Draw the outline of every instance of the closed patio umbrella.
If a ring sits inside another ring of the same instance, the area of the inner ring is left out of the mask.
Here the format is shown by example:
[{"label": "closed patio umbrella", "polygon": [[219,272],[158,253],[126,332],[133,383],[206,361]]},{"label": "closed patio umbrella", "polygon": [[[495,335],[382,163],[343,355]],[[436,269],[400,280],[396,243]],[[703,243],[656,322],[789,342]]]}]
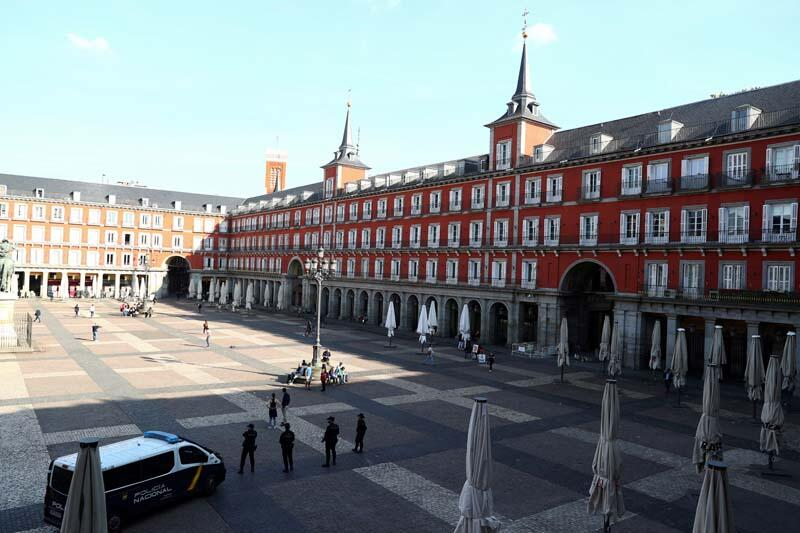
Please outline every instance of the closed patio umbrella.
[{"label": "closed patio umbrella", "polygon": [[74,473],[71,480],[60,531],[64,533],[106,533],[108,529],[105,493],[97,438],[85,438],[80,441],[80,450],[77,454]]},{"label": "closed patio umbrella", "polygon": [[147,291],[146,282],[144,277],[143,276],[140,280],[139,287],[139,298],[144,299],[148,297]]},{"label": "closed patio umbrella", "polygon": [[781,388],[780,356],[774,354],[770,357],[765,380],[764,398],[761,415],[762,426],[759,440],[760,450],[769,455],[769,469],[773,469],[774,457],[779,454],[782,437],[782,427],[784,423],[784,414],[781,403]]},{"label": "closed patio umbrella", "polygon": [[220,291],[219,304],[223,306],[227,305],[228,301],[228,282],[226,279],[222,284]]},{"label": "closed patio umbrella", "polygon": [[626,513],[621,484],[621,477],[622,455],[616,442],[620,428],[620,419],[619,400],[616,379],[607,379],[605,387],[601,407],[600,433],[592,465],[593,477],[589,492],[589,498],[587,508],[589,513],[604,515],[604,529],[608,532],[611,520],[616,521]]},{"label": "closed patio umbrella", "polygon": [[680,407],[680,394],[681,390],[685,384],[685,379],[688,368],[688,352],[684,328],[678,328],[676,341],[671,363],[671,369],[673,376],[673,384],[678,392],[678,404]]},{"label": "closed patio umbrella", "polygon": [[203,297],[203,288],[202,279],[198,277],[196,281],[196,293],[197,299],[202,301]]},{"label": "closed patio umbrella", "polygon": [[247,286],[245,299],[245,303],[247,310],[252,309],[252,305],[254,301],[253,288],[253,283],[254,282],[250,281]]},{"label": "closed patio umbrella", "polygon": [[469,312],[467,304],[464,304],[461,311],[459,319],[459,333],[463,341],[470,340],[471,328],[470,323]]},{"label": "closed patio umbrella", "polygon": [[459,499],[459,508],[461,515],[453,533],[487,533],[499,531],[501,522],[494,516],[492,484],[493,470],[491,447],[490,426],[487,407],[486,398],[476,398],[471,413],[467,439],[466,462],[466,480],[462,488]]},{"label": "closed patio umbrella", "polygon": [[102,296],[102,291],[101,282],[99,278],[96,274],[93,278],[93,282],[92,289],[93,287],[92,296],[95,298],[101,298]]},{"label": "closed patio umbrella", "polygon": [[195,279],[194,277],[190,277],[190,279],[188,289],[188,298],[190,299],[194,298],[195,292],[196,292],[195,283]]},{"label": "closed patio umbrella", "polygon": [[714,364],[706,366],[704,378],[702,413],[696,430],[692,456],[697,472],[702,473],[707,459],[723,460],[722,448],[722,434],[719,423],[719,406],[720,402],[719,379],[719,368]]},{"label": "closed patio umbrella", "polygon": [[135,298],[139,296],[139,289],[137,280],[137,276],[133,275],[132,277],[131,275],[131,295]]},{"label": "closed patio umbrella", "polygon": [[427,321],[430,334],[434,334],[438,328],[438,324],[435,299],[431,301],[429,305],[428,319]]},{"label": "closed patio umbrella", "polygon": [[707,363],[718,367],[719,371],[719,379],[722,379],[722,365],[728,364],[723,339],[722,331],[723,327],[720,325],[716,325],[714,332],[710,357]]},{"label": "closed patio umbrella", "polygon": [[423,347],[427,341],[427,335],[429,330],[428,326],[427,317],[427,309],[424,303],[421,307],[417,325],[416,332],[419,336],[419,342]]},{"label": "closed patio umbrella", "polygon": [[610,321],[608,315],[605,315],[604,318],[602,329],[601,339],[599,347],[598,358],[601,362],[607,360],[609,353],[611,334]]},{"label": "closed patio umbrella", "polygon": [[748,346],[746,367],[745,372],[745,379],[748,398],[753,402],[753,418],[756,419],[756,405],[758,401],[762,399],[765,376],[763,360],[761,340],[759,335],[752,335],[751,340]]},{"label": "closed patio umbrella", "polygon": [[214,303],[216,300],[216,296],[218,280],[212,279],[209,284],[208,299],[208,303]]},{"label": "closed patio umbrella", "polygon": [[622,361],[622,349],[619,334],[619,324],[615,323],[612,334],[609,353],[608,374],[611,378],[622,374],[622,369],[621,365]]},{"label": "closed patio umbrella", "polygon": [[395,317],[394,304],[391,300],[389,303],[385,323],[385,327],[387,330],[387,335],[389,339],[389,346],[391,346],[391,340],[394,335],[394,332],[397,326]]},{"label": "closed patio umbrella", "polygon": [[234,287],[232,303],[237,306],[241,305],[242,291],[241,284],[240,280],[236,280]]},{"label": "closed patio umbrella", "polygon": [[652,333],[650,355],[649,368],[654,371],[661,369],[661,325],[660,321],[656,321]]},{"label": "closed patio umbrella", "polygon": [[265,284],[264,290],[263,297],[262,305],[266,307],[269,305],[269,285]]},{"label": "closed patio umbrella", "polygon": [[797,372],[797,357],[796,336],[795,332],[788,332],[786,338],[782,354],[781,363],[781,370],[783,378],[781,389],[792,390],[795,388],[795,380]]},{"label": "closed patio umbrella", "polygon": [[65,300],[69,297],[68,282],[67,276],[64,274],[62,274],[60,287],[59,292],[59,296]]},{"label": "closed patio umbrella", "polygon": [[734,523],[727,472],[727,465],[721,461],[711,460],[707,464],[696,510],[692,533],[736,533]]},{"label": "closed patio umbrella", "polygon": [[283,299],[284,301],[284,285],[285,284],[281,283],[278,290],[276,306],[277,310],[282,311],[284,308]]},{"label": "closed patio umbrella", "polygon": [[561,381],[564,382],[564,375],[565,367],[569,365],[569,357],[568,326],[566,317],[563,316],[560,327],[560,335],[559,342],[557,346],[557,365],[561,370]]}]

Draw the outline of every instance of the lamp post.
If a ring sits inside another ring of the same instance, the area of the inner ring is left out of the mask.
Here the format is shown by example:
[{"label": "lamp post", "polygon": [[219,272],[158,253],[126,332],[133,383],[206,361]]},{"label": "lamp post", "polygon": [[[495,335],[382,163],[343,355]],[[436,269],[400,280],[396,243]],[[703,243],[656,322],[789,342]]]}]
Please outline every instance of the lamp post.
[{"label": "lamp post", "polygon": [[320,372],[320,335],[321,301],[322,287],[323,281],[336,274],[336,265],[335,261],[326,257],[324,248],[320,248],[317,252],[316,257],[307,258],[304,265],[306,278],[311,281],[315,281],[317,285],[316,322],[316,337],[312,355],[312,374],[315,380]]}]

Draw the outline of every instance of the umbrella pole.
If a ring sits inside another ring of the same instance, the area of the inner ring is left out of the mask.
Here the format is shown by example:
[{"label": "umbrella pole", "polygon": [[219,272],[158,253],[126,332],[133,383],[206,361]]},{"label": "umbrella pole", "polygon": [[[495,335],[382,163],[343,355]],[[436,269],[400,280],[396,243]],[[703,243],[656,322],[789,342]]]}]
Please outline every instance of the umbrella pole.
[{"label": "umbrella pole", "polygon": [[762,471],[761,475],[765,477],[784,477],[788,478],[792,477],[792,475],[784,471],[774,469],[774,464],[775,452],[771,450],[768,455],[768,470]]},{"label": "umbrella pole", "polygon": [[677,406],[680,407],[681,405],[680,399],[681,397],[681,388],[683,387],[677,387]]},{"label": "umbrella pole", "polygon": [[562,364],[561,371],[561,383],[564,383],[564,373],[565,369],[563,365]]},{"label": "umbrella pole", "polygon": [[610,517],[607,513],[605,516],[604,514],[604,524],[603,529],[604,533],[608,533],[611,531],[610,522]]}]

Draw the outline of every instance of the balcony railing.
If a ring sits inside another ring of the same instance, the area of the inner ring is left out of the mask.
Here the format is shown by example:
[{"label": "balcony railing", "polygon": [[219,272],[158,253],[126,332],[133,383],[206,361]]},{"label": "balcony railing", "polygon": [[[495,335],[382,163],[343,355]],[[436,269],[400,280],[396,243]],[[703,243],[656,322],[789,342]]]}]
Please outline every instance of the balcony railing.
[{"label": "balcony railing", "polygon": [[562,202],[562,187],[557,187],[555,188],[548,188],[546,192],[546,202]]},{"label": "balcony railing", "polygon": [[771,165],[766,168],[761,182],[765,184],[774,183],[780,183],[791,182],[800,180],[800,165],[796,164],[790,164],[786,165]]},{"label": "balcony railing", "polygon": [[600,200],[600,189],[599,185],[595,186],[584,185],[578,188],[578,198],[585,201]]},{"label": "balcony railing", "polygon": [[623,180],[621,184],[621,196],[633,196],[640,195],[642,191],[642,185],[641,180]]},{"label": "balcony railing", "polygon": [[796,307],[800,306],[800,293],[763,290],[717,289],[705,289],[701,287],[684,287],[676,289],[670,289],[663,285],[643,284],[641,294],[648,297],[713,302],[722,302],[735,305],[765,305],[788,306]]},{"label": "balcony railing", "polygon": [[695,175],[680,176],[679,187],[679,191],[692,191],[709,189],[709,174],[697,174]]},{"label": "balcony railing", "polygon": [[645,194],[661,194],[668,193],[672,192],[673,186],[672,178],[655,178],[646,180],[645,185]]},{"label": "balcony railing", "polygon": [[722,172],[714,175],[715,183],[717,187],[724,188],[730,188],[751,186],[754,183],[755,173],[751,168],[747,170]]}]

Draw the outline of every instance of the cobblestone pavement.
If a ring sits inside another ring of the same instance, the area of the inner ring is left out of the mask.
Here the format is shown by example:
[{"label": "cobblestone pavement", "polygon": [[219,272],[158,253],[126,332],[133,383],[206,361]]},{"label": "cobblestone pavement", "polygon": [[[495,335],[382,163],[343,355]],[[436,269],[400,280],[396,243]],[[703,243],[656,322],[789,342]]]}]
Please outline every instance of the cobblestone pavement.
[{"label": "cobblestone pavement", "polygon": [[[33,326],[38,352],[0,355],[0,533],[55,531],[41,522],[46,467],[51,459],[75,451],[80,437],[94,434],[107,443],[154,429],[176,432],[221,451],[228,460],[229,477],[213,497],[193,499],[134,522],[125,530],[215,532],[336,530],[341,532],[450,531],[458,519],[457,498],[464,480],[464,451],[469,413],[474,395],[488,397],[494,444],[496,509],[506,531],[554,533],[597,531],[603,519],[585,513],[592,459],[598,436],[603,379],[596,364],[576,364],[567,372],[567,383],[560,383],[553,360],[520,359],[498,351],[494,373],[462,357],[448,341],[439,341],[436,366],[426,365],[414,339],[396,339],[397,348],[387,349],[385,338],[355,324],[333,323],[322,329],[323,344],[350,369],[351,382],[322,392],[291,385],[292,402],[288,417],[297,436],[294,474],[282,474],[277,431],[266,428],[267,402],[273,391],[280,396],[281,378],[302,359],[311,359],[311,339],[303,336],[304,322],[287,316],[261,313],[237,314],[207,310],[201,316],[190,302],[160,302],[152,319],[121,317],[112,301],[97,304],[98,341],[91,342],[90,317],[73,317],[72,302],[19,301],[19,310],[41,308],[44,322]],[[629,511],[614,531],[667,533],[690,530],[701,480],[691,465],[691,448],[701,402],[701,383],[691,379],[683,408],[674,408],[675,397],[665,397],[661,383],[647,375],[628,371],[620,380],[624,495]],[[793,474],[790,478],[761,477],[767,459],[757,451],[759,427],[751,422],[751,408],[740,383],[725,383],[722,389],[722,426],[738,531],[793,531],[791,524],[800,509],[800,416],[788,412],[784,447],[776,466]],[[256,473],[236,476],[243,427],[251,421],[259,432]],[[342,430],[337,467],[321,469],[324,419],[334,415]],[[357,413],[365,413],[368,427],[363,455],[350,453]],[[209,320],[212,347],[206,349],[201,323]]]}]

